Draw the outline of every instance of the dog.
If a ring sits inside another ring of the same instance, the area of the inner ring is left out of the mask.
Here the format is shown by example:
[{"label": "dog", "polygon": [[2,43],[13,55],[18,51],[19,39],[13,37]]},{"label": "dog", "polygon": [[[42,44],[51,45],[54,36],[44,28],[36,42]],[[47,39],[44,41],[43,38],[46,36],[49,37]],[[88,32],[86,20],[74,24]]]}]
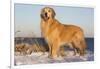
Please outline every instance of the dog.
[{"label": "dog", "polygon": [[79,53],[82,57],[85,53],[85,51],[87,46],[85,41],[84,34],[83,30],[79,27],[74,25],[69,25],[61,24],[55,17],[56,14],[53,8],[47,7],[43,7],[45,8],[41,9],[40,18],[41,16],[41,24],[40,22],[41,28],[41,34],[45,39],[49,46],[49,57],[54,58],[61,56],[62,56],[61,53],[62,51],[64,53],[63,49],[61,52],[61,49],[60,48],[65,45],[66,46],[68,46],[74,49],[74,53]]}]

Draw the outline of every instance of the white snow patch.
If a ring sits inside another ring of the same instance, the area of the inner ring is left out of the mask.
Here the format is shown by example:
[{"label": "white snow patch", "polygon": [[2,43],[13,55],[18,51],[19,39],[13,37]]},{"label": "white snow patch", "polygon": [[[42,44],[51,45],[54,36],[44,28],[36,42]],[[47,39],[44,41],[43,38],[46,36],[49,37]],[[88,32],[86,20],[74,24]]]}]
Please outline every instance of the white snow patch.
[{"label": "white snow patch", "polygon": [[92,52],[88,51],[84,56],[79,56],[79,54],[73,55],[74,54],[73,51],[66,51],[66,56],[64,57],[59,57],[55,59],[52,59],[48,58],[48,52],[42,53],[44,52],[33,53],[30,55],[15,55],[14,61],[15,59],[15,65],[29,65],[33,64],[46,63],[55,63],[68,62],[73,62],[86,61],[93,61],[94,60],[94,56]]}]

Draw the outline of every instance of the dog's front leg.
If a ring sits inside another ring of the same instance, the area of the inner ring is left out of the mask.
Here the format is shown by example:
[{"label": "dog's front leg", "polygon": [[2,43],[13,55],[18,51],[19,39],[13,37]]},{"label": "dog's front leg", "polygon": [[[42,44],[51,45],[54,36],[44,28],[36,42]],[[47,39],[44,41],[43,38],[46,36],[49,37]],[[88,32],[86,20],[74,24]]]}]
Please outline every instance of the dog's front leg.
[{"label": "dog's front leg", "polygon": [[58,52],[59,48],[57,44],[53,44],[51,48],[51,55],[53,59],[57,58],[58,56]]},{"label": "dog's front leg", "polygon": [[51,51],[52,47],[51,49],[52,46],[49,44],[48,43],[49,49],[49,53],[48,57],[51,58]]}]

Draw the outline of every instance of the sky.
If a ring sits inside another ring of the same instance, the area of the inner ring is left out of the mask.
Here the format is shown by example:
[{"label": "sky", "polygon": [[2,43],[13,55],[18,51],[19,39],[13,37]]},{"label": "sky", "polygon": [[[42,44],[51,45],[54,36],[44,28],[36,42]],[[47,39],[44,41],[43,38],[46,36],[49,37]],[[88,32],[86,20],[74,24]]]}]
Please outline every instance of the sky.
[{"label": "sky", "polygon": [[41,22],[40,13],[42,8],[46,7],[50,7],[54,9],[56,13],[56,17],[54,17],[62,23],[62,24],[66,24],[70,25],[69,24],[78,26],[82,28],[84,32],[86,38],[87,37],[94,37],[94,9],[92,8],[78,7],[62,6],[58,6],[46,5],[42,5],[26,4],[21,4],[15,3],[14,8],[14,18],[15,30],[14,28],[15,32],[15,37],[35,37],[33,36],[37,37],[41,37],[40,20]]}]

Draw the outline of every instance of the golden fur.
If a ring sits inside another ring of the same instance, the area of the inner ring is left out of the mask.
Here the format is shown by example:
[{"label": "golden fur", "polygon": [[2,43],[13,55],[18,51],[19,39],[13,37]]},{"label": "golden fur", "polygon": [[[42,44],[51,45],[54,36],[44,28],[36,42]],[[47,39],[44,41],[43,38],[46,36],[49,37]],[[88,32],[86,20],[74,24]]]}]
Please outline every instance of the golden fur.
[{"label": "golden fur", "polygon": [[[47,42],[49,46],[49,57],[53,58],[57,57],[61,55],[60,53],[62,52],[60,49],[61,47],[65,45],[70,47],[74,49],[76,54],[76,52],[79,53],[80,55],[84,55],[84,54],[86,47],[86,43],[84,38],[84,34],[82,29],[80,27],[72,25],[66,25],[62,24],[57,20],[55,19],[55,15],[56,15],[54,10],[53,9],[49,7],[46,7],[42,9],[41,14],[41,27],[42,35],[45,39]],[[64,51],[63,52],[64,54]]]}]

